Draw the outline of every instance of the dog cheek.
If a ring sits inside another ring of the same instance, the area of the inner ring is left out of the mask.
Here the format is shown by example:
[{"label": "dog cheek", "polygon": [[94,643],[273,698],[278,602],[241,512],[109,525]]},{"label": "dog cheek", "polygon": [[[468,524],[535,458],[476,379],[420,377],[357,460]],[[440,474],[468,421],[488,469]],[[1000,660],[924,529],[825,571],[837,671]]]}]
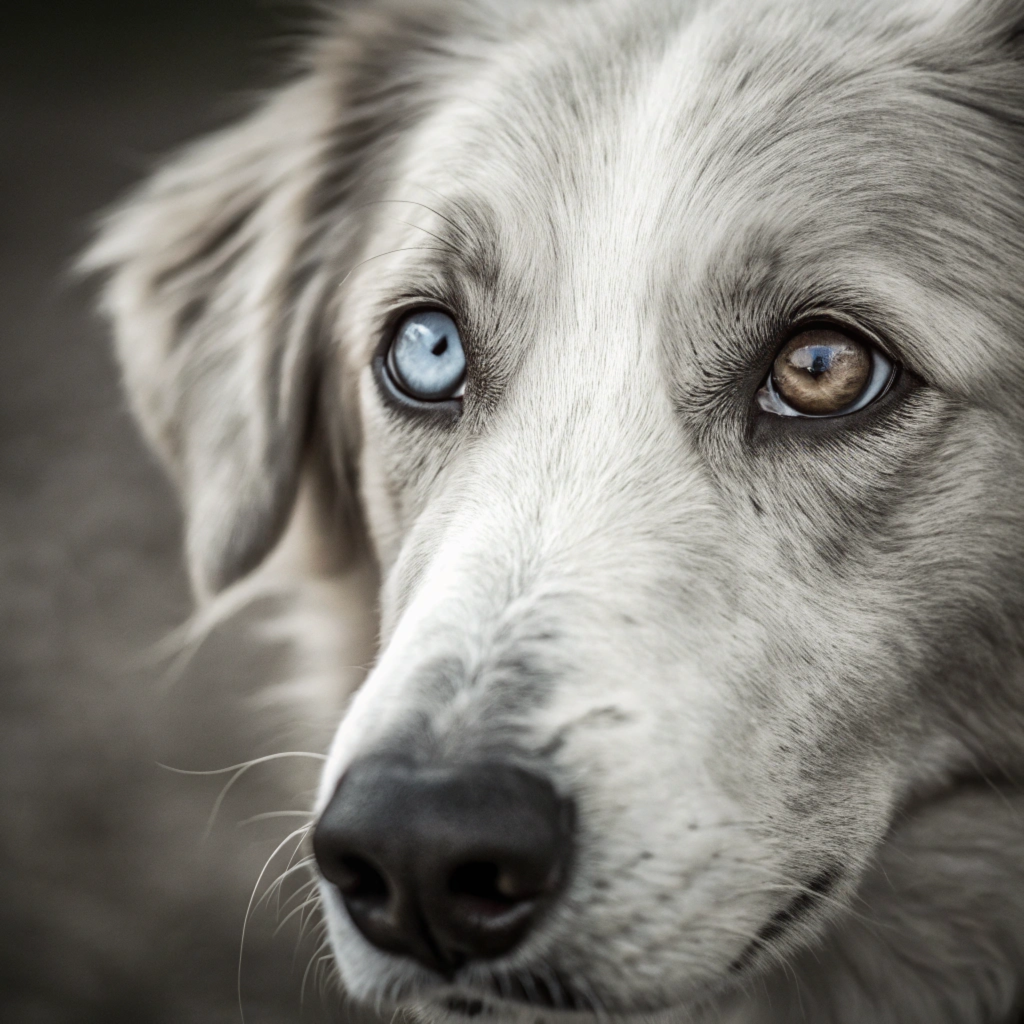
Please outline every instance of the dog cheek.
[{"label": "dog cheek", "polygon": [[823,708],[805,695],[779,699],[780,682],[763,688],[777,697],[773,705],[760,706],[736,679],[709,678],[690,665],[660,679],[654,665],[642,667],[633,660],[630,682],[616,683],[608,660],[605,675],[581,671],[582,678],[559,688],[555,701],[536,716],[540,734],[560,737],[554,753],[561,774],[576,788],[585,840],[577,867],[578,905],[588,908],[573,927],[588,936],[588,944],[611,950],[609,971],[636,958],[636,967],[662,962],[667,976],[695,978],[722,970],[728,958],[740,955],[735,936],[755,933],[781,908],[779,890],[828,871],[852,885],[884,832],[892,804],[894,780],[887,756],[869,742],[834,743],[836,718],[844,709],[829,706],[827,689],[819,695]]}]

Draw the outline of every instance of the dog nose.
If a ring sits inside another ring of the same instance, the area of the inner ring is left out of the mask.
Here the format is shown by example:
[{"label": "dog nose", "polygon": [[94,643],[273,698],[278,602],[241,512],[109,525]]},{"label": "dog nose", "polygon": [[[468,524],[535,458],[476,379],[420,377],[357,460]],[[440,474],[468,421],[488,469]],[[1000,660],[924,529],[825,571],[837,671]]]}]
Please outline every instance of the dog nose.
[{"label": "dog nose", "polygon": [[515,765],[494,762],[444,766],[417,765],[409,761],[377,756],[356,761],[346,772],[314,829],[313,848],[321,874],[338,888],[353,923],[372,944],[385,951],[410,957],[447,976],[468,960],[493,958],[510,951],[524,938],[564,881],[571,839],[573,810],[546,779]]}]

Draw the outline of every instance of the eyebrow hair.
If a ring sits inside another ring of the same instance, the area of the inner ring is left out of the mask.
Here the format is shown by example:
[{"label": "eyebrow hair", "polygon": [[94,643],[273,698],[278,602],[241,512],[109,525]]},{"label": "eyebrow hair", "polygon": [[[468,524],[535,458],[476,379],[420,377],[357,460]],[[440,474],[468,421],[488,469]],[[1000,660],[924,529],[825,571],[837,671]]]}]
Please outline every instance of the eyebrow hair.
[{"label": "eyebrow hair", "polygon": [[406,198],[388,197],[371,200],[367,206],[390,205],[417,207],[430,213],[441,222],[436,231],[418,224],[398,218],[415,230],[423,232],[432,242],[423,246],[423,252],[432,252],[433,258],[429,262],[434,270],[451,279],[467,280],[486,290],[496,287],[501,263],[498,225],[499,220],[490,204],[474,199],[472,205],[464,199],[446,197],[436,192],[436,198],[429,202]]},{"label": "eyebrow hair", "polygon": [[467,193],[462,196],[443,199],[441,211],[422,203],[443,221],[444,228],[442,234],[451,256],[446,269],[453,273],[468,278],[482,289],[492,289],[496,286],[501,266],[499,219],[491,204],[479,197]]}]

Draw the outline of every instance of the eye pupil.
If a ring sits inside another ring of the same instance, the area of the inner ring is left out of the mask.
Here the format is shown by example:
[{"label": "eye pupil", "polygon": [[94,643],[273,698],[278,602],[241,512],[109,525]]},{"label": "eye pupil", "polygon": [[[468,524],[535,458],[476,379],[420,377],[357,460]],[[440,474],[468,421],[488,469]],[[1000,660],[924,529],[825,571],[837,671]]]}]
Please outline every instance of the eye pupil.
[{"label": "eye pupil", "polygon": [[447,337],[443,337],[432,347],[431,351],[434,356],[440,356],[448,349],[448,341]]}]

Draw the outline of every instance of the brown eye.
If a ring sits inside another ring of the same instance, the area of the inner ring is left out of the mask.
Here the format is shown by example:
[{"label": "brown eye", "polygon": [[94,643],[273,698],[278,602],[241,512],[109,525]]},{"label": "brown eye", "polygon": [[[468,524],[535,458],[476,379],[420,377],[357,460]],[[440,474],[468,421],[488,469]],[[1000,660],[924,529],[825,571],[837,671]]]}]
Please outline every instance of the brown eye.
[{"label": "brown eye", "polygon": [[828,417],[843,416],[863,408],[882,395],[895,377],[896,367],[879,349],[837,329],[818,327],[805,330],[793,336],[778,353],[768,378],[757,397],[760,409],[779,416],[798,417]]},{"label": "brown eye", "polygon": [[830,415],[846,408],[858,398],[871,377],[872,363],[870,351],[865,345],[837,331],[826,329],[804,331],[790,339],[776,357],[772,372],[774,387],[779,396],[796,411],[808,415]]}]

